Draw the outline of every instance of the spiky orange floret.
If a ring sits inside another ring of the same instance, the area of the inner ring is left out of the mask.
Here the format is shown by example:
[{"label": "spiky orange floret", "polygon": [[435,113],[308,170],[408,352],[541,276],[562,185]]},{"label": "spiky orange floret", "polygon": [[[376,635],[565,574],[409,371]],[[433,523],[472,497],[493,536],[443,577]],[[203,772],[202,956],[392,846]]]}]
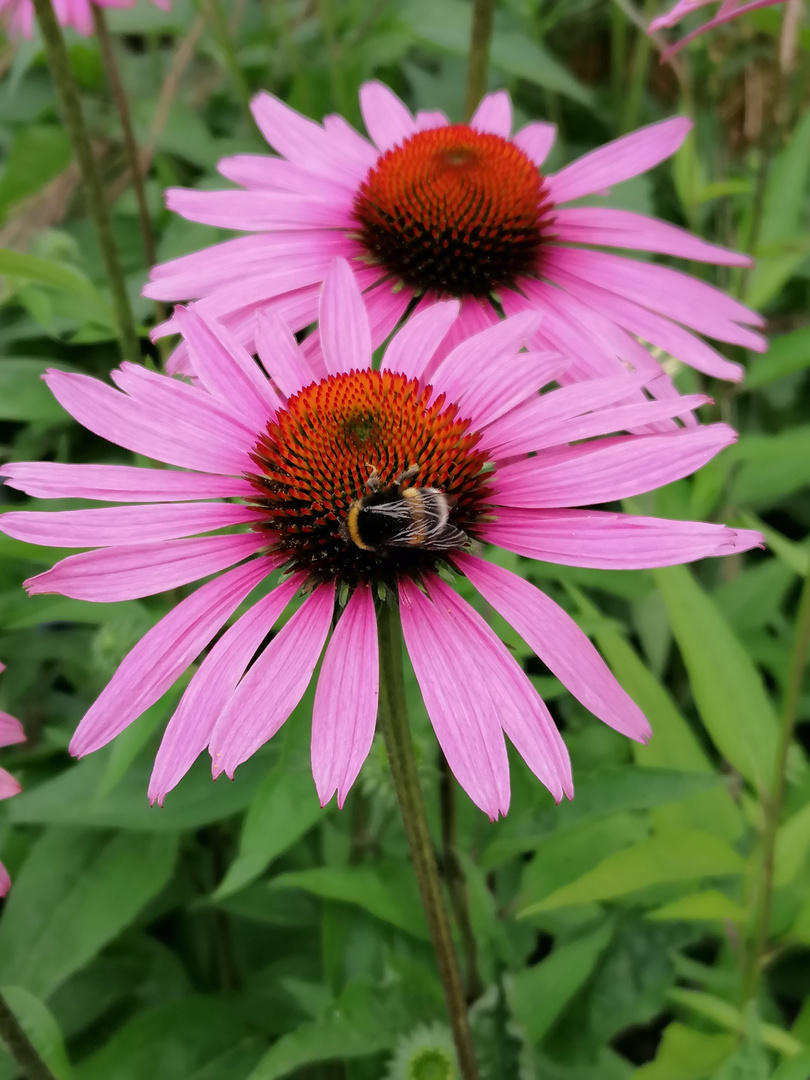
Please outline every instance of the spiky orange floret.
[{"label": "spiky orange floret", "polygon": [[497,135],[478,132],[463,124],[419,132],[378,158],[355,197],[353,213],[359,227],[359,240],[372,258],[415,289],[459,296],[484,296],[497,287],[514,285],[520,276],[537,273],[544,233],[551,223],[551,206],[542,177],[533,162],[513,143]]},{"label": "spiky orange floret", "polygon": [[438,488],[452,500],[451,522],[474,538],[490,491],[483,468],[488,458],[477,447],[480,437],[441,394],[431,404],[432,390],[393,372],[364,370],[329,377],[305,388],[288,400],[287,407],[267,427],[252,456],[260,472],[250,478],[258,494],[253,503],[264,512],[263,527],[273,532],[275,549],[287,555],[289,568],[306,572],[313,581],[340,579],[353,586],[362,581],[380,580],[392,583],[400,572],[415,574],[435,564],[436,553],[417,548],[403,548],[383,553],[362,550],[344,539],[340,531],[352,503],[368,494],[366,482],[375,469],[383,486],[413,465],[420,467],[413,486]]}]

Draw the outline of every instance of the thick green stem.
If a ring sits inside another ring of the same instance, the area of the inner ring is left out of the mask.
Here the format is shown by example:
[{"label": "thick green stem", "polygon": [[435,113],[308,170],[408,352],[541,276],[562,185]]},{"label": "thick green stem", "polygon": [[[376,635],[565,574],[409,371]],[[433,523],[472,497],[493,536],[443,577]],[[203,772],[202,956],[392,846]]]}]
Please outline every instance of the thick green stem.
[{"label": "thick green stem", "polygon": [[810,570],[807,571],[797,613],[793,646],[781,713],[780,734],[776,758],[774,779],[770,790],[763,800],[764,817],[762,843],[763,857],[754,936],[743,984],[744,1004],[755,997],[767,943],[772,900],[776,843],[786,788],[788,758],[793,737],[799,700],[810,647]]},{"label": "thick green stem", "polygon": [[74,154],[81,173],[87,205],[96,233],[110,286],[121,347],[125,358],[136,362],[140,357],[139,342],[113,235],[112,227],[100,174],[82,112],[78,88],[73,75],[65,42],[50,0],[33,0],[47,59]]},{"label": "thick green stem", "polygon": [[398,609],[383,603],[378,616],[378,626],[380,653],[380,698],[379,715],[393,781],[442,983],[461,1072],[463,1080],[479,1080],[462,984],[419,782],[406,708],[402,653],[402,636]]},{"label": "thick green stem", "polygon": [[465,119],[468,123],[486,90],[488,74],[491,41],[496,0],[474,0],[465,104]]},{"label": "thick green stem", "polygon": [[150,267],[154,266],[156,259],[154,237],[146,200],[142,162],[134,134],[128,100],[120,75],[116,59],[112,37],[104,13],[104,9],[92,3],[91,7],[97,37],[103,61],[122,129],[124,145],[137,204],[140,230],[147,262]]},{"label": "thick green stem", "polygon": [[53,1073],[39,1055],[3,996],[0,994],[0,1038],[19,1067],[26,1080],[55,1080]]}]

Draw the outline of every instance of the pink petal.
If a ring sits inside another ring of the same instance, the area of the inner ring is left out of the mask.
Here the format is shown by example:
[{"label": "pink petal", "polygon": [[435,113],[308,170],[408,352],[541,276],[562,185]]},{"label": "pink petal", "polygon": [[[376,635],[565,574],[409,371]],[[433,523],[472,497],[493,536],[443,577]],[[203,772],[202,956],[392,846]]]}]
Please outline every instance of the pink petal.
[{"label": "pink petal", "polygon": [[723,3],[717,15],[664,51],[660,57],[660,62],[664,62],[697,37],[746,13],[784,2],[784,0],[753,0],[749,4]]},{"label": "pink petal", "polygon": [[174,312],[187,346],[195,374],[209,393],[231,410],[237,409],[254,433],[263,431],[269,419],[274,419],[282,403],[253,359],[225,327],[207,317],[194,307],[187,308],[177,307]]},{"label": "pink petal", "polygon": [[512,142],[528,156],[538,168],[541,168],[553,145],[557,132],[556,125],[543,122],[533,122],[526,125],[512,137]]},{"label": "pink petal", "polygon": [[221,714],[211,738],[209,745],[215,777],[223,771],[232,778],[235,769],[276,733],[303,696],[322,651],[332,621],[334,605],[334,587],[324,585],[318,587],[272,640],[242,679]]},{"label": "pink petal", "polygon": [[144,597],[182,586],[223,570],[258,552],[269,543],[267,535],[243,534],[156,542],[101,549],[67,557],[56,564],[52,569],[28,579],[23,583],[31,596],[46,593],[56,593],[76,599],[110,602]]},{"label": "pink petal", "polygon": [[0,768],[0,801],[19,794],[22,789],[18,781],[9,773],[4,769]]},{"label": "pink petal", "polygon": [[[650,24],[648,32],[653,32],[659,29],[671,27],[692,12],[713,2],[716,0],[680,0],[663,15],[654,19]],[[732,6],[737,7],[741,0],[733,0]]]},{"label": "pink petal", "polygon": [[[163,409],[148,406],[88,376],[52,370],[47,373],[45,380],[60,404],[77,420],[92,432],[129,450],[178,466],[224,474],[241,474],[251,470],[252,464],[246,451],[248,441],[238,428],[229,427],[216,412],[203,407],[205,395],[199,393],[200,408],[187,412],[184,400],[182,411],[172,414],[173,398],[167,393]],[[167,384],[182,387],[167,377],[161,376]],[[238,440],[231,437],[234,430],[238,431]]]},{"label": "pink petal", "polygon": [[635,740],[646,742],[651,734],[649,724],[641,711],[619,684],[587,637],[567,613],[533,584],[507,570],[466,554],[454,558],[462,571],[481,594],[514,628],[539,657],[581,703],[609,726]]},{"label": "pink petal", "polygon": [[266,370],[283,395],[290,397],[314,381],[315,377],[313,372],[290,330],[273,310],[258,312],[256,337],[259,356]]},{"label": "pink petal", "polygon": [[418,131],[430,130],[449,125],[449,120],[443,112],[436,110],[430,110],[428,111],[418,111],[415,116],[415,124]]},{"label": "pink petal", "polygon": [[0,747],[8,746],[26,741],[26,737],[21,722],[4,711],[0,711]]},{"label": "pink petal", "polygon": [[683,563],[706,557],[721,556],[763,545],[762,535],[752,530],[735,530],[715,524],[644,517],[598,511],[509,509],[499,511],[499,519],[486,527],[486,540],[527,557],[558,564],[603,569],[643,569]]},{"label": "pink petal", "polygon": [[420,379],[431,359],[455,321],[459,312],[460,305],[458,300],[449,300],[422,307],[411,315],[389,344],[381,364],[382,369],[400,373],[410,378]]},{"label": "pink petal", "polygon": [[[352,185],[354,191],[378,159],[377,149],[348,123],[344,117],[338,114],[329,114],[323,118],[324,128],[330,136],[330,150],[339,155],[346,171],[346,180],[349,181],[349,169],[356,180]],[[331,175],[335,175],[338,170],[333,170]]]},{"label": "pink petal", "polygon": [[141,639],[124,659],[113,677],[78,726],[70,747],[72,755],[83,756],[106,744],[160,698],[207,645],[250,592],[274,567],[274,561],[268,559],[255,561],[230,571],[205,584],[177,605]]},{"label": "pink petal", "polygon": [[508,760],[498,713],[489,696],[489,656],[484,667],[475,649],[467,650],[468,643],[445,606],[431,602],[415,584],[403,578],[399,587],[401,621],[404,639],[429,717],[442,750],[456,778],[475,804],[492,820],[507,812],[510,798]]},{"label": "pink petal", "polygon": [[336,184],[340,184],[344,189],[344,197],[352,198],[357,186],[344,177],[316,175],[306,166],[265,154],[240,154],[221,159],[217,165],[217,171],[226,178],[251,190],[290,192],[320,200],[329,200],[334,196]]},{"label": "pink petal", "polygon": [[647,171],[674,153],[681,144],[692,127],[692,122],[684,117],[675,117],[645,127],[611,142],[587,154],[548,179],[550,197],[558,204],[597,192]]},{"label": "pink petal", "polygon": [[725,424],[714,424],[703,427],[684,429],[661,435],[625,436],[600,440],[593,444],[543,451],[533,458],[505,466],[496,472],[497,504],[530,508],[548,508],[597,504],[637,495],[690,475],[726,447],[736,441],[736,433]]},{"label": "pink petal", "polygon": [[374,79],[363,84],[360,90],[360,105],[366,129],[381,154],[401,143],[416,132],[417,128],[411,113],[400,99],[387,87]]},{"label": "pink petal", "polygon": [[748,256],[705,241],[685,230],[659,220],[623,210],[598,207],[559,208],[555,213],[554,228],[558,239],[563,242],[576,243],[659,252],[697,261],[732,266],[753,266],[753,260]]},{"label": "pink petal", "polygon": [[182,538],[234,525],[256,522],[256,512],[243,506],[219,503],[191,503],[178,505],[161,504],[54,512],[11,512],[0,515],[0,532],[29,543],[59,547],[100,547],[130,545]]},{"label": "pink petal", "polygon": [[13,462],[0,466],[0,474],[5,475],[7,485],[38,498],[78,498],[125,502],[180,501],[211,498],[248,497],[255,493],[249,482],[236,478],[207,475],[193,472],[138,468],[129,466],[68,464],[45,462]]},{"label": "pink petal", "polygon": [[504,89],[484,96],[470,121],[470,127],[481,132],[488,132],[507,139],[511,136],[512,122],[512,108],[510,96]]},{"label": "pink petal", "polygon": [[566,747],[546,707],[523,671],[506,647],[478,613],[451,588],[439,579],[432,578],[429,585],[435,608],[442,607],[449,617],[447,621],[448,633],[453,632],[457,640],[464,640],[464,651],[477,659],[476,666],[485,676],[489,706],[498,718],[505,732],[529,767],[559,802],[564,794],[574,796],[570,761]]},{"label": "pink petal", "polygon": [[357,282],[347,261],[337,257],[332,263],[324,280],[319,307],[319,325],[321,346],[328,373],[334,375],[353,370],[364,370],[371,366],[371,337],[368,317]]},{"label": "pink petal", "polygon": [[4,897],[8,893],[11,883],[11,881],[7,871],[3,864],[0,861],[0,897]]},{"label": "pink petal", "polygon": [[336,185],[333,200],[306,198],[292,193],[234,189],[218,191],[170,188],[165,192],[167,208],[192,221],[220,228],[248,231],[263,231],[287,229],[322,229],[351,227],[351,199],[343,188]]},{"label": "pink petal", "polygon": [[325,806],[336,791],[341,808],[370,750],[375,731],[379,693],[379,664],[376,615],[369,585],[359,585],[342,613],[326,650],[318,681],[313,708],[311,748],[312,772],[321,805]]},{"label": "pink petal", "polygon": [[219,716],[259,647],[302,583],[302,575],[294,575],[258,601],[221,637],[199,666],[167,726],[157,754],[149,786],[149,801],[162,804],[167,793],[174,788],[208,744]]}]

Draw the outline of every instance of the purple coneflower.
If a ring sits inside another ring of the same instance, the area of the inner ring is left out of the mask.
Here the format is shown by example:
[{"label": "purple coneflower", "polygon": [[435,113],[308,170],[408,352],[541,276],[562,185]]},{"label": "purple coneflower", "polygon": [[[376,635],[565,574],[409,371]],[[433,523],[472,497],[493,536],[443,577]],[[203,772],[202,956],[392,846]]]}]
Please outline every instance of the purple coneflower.
[{"label": "purple coneflower", "polygon": [[[16,744],[25,741],[25,736],[21,723],[16,719],[0,709],[0,747]],[[21,788],[17,780],[5,770],[0,767],[0,801],[20,793]],[[0,861],[0,897],[5,896],[10,886],[10,878],[4,866]],[[6,667],[0,662],[0,674]]]},{"label": "purple coneflower", "polygon": [[[550,715],[526,675],[482,617],[442,576],[463,576],[518,632],[580,701],[608,725],[637,740],[649,737],[648,723],[572,619],[537,587],[483,556],[490,546],[566,565],[614,568],[653,567],[748,549],[761,541],[758,532],[576,508],[630,497],[687,476],[736,439],[726,424],[673,429],[659,434],[598,437],[686,414],[707,400],[701,396],[629,402],[650,377],[625,373],[537,394],[567,366],[559,355],[519,351],[535,333],[538,316],[524,312],[462,342],[445,355],[437,351],[458,318],[457,301],[437,303],[411,318],[389,344],[379,371],[372,368],[372,337],[364,302],[348,263],[338,258],[327,272],[319,306],[320,349],[306,352],[272,312],[259,317],[257,336],[262,368],[227,331],[196,309],[178,311],[195,385],[127,363],[112,374],[117,390],[88,376],[51,370],[45,378],[57,399],[78,421],[101,437],[175,468],[43,463],[4,465],[8,484],[38,497],[76,497],[147,505],[3,515],[0,530],[35,544],[98,548],[65,559],[26,583],[31,594],[54,592],[95,602],[150,596],[218,574],[176,606],[136,645],[80,724],[70,748],[80,756],[106,744],[160,697],[202,652],[255,587],[280,568],[286,576],[234,623],[203,658],[167,727],[150,784],[149,797],[160,802],[207,746],[215,775],[232,772],[278,730],[299,702],[323,653],[312,718],[312,769],[320,800],[343,802],[368,752],[374,734],[378,699],[377,605],[398,605],[405,642],[437,738],[456,777],[476,804],[494,819],[509,806],[509,777],[504,732],[556,799],[573,794],[569,757]],[[297,594],[305,599],[257,657],[260,646]],[[241,530],[208,537],[196,535],[239,526]]]},{"label": "purple coneflower", "polygon": [[[138,0],[52,0],[54,11],[59,22],[64,27],[72,27],[85,37],[91,36],[94,32],[92,5],[105,8],[130,8],[135,6]],[[35,18],[32,0],[0,0],[0,20],[6,25],[11,36],[21,35],[30,39],[33,35]],[[155,5],[165,10],[169,10],[171,0],[151,0]]]},{"label": "purple coneflower", "polygon": [[[687,44],[699,36],[748,12],[784,2],[784,0],[728,0],[722,0],[715,16],[668,48],[661,55],[662,62],[676,53]],[[718,0],[679,0],[676,4],[663,15],[656,18],[650,24],[648,32],[652,33],[660,29],[671,27],[692,12]]]},{"label": "purple coneflower", "polygon": [[[534,121],[512,136],[512,108],[506,91],[485,96],[469,125],[451,125],[439,111],[411,114],[394,93],[377,81],[361,87],[361,105],[370,142],[338,115],[327,116],[320,126],[265,92],[253,99],[253,115],[264,136],[280,156],[240,155],[222,160],[219,171],[245,190],[209,191],[170,189],[167,206],[194,221],[251,233],[156,267],[144,294],[165,301],[196,300],[201,312],[222,322],[249,351],[254,351],[256,311],[273,310],[296,331],[315,321],[319,288],[333,256],[349,259],[365,294],[374,348],[381,344],[416,299],[419,311],[451,296],[462,300],[461,315],[446,348],[506,315],[530,308],[544,313],[532,346],[560,351],[573,359],[567,381],[615,374],[621,365],[655,374],[657,365],[637,337],[711,376],[738,380],[743,372],[697,335],[703,335],[761,351],[766,342],[748,327],[762,325],[759,316],[721,291],[678,270],[596,249],[625,248],[726,265],[749,266],[749,258],[706,242],[673,225],[626,210],[569,204],[644,172],[674,153],[690,129],[690,120],[676,117],[644,128],[593,151],[552,175],[541,172],[555,135],[554,125]],[[656,393],[674,393],[668,379],[658,379]],[[183,349],[173,359],[174,371],[184,366]],[[159,333],[178,329],[173,319]]]}]

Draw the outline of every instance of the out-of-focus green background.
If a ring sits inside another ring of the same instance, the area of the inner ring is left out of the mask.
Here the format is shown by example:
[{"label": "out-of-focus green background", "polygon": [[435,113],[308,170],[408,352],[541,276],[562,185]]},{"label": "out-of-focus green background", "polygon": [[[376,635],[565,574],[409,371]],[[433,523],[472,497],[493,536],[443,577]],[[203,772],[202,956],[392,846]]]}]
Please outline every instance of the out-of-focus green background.
[{"label": "out-of-focus green background", "polygon": [[[468,884],[480,983],[472,1017],[484,1080],[809,1080],[810,1060],[810,680],[802,688],[773,870],[775,889],[766,940],[756,947],[763,811],[768,800],[801,580],[810,566],[810,205],[810,24],[802,13],[794,33],[783,33],[786,6],[760,10],[694,43],[670,65],[659,66],[656,45],[639,30],[660,10],[652,0],[501,0],[496,13],[489,86],[509,88],[519,124],[538,117],[559,125],[549,170],[639,125],[689,111],[696,130],[673,160],[615,189],[603,203],[654,214],[759,257],[754,272],[689,266],[765,313],[773,345],[765,357],[727,350],[749,368],[742,387],[711,383],[682,368],[677,385],[715,396],[704,418],[726,418],[742,432],[739,442],[699,474],[639,501],[635,510],[762,527],[768,552],[654,572],[588,572],[507,559],[572,612],[651,719],[656,737],[642,750],[600,724],[570,697],[504,623],[496,625],[549,703],[572,753],[577,790],[575,802],[558,807],[514,754],[512,809],[494,826],[458,793],[460,859]],[[24,794],[0,805],[0,852],[15,881],[0,917],[0,984],[59,1080],[270,1080],[284,1076],[356,1080],[401,1074],[412,1037],[430,1044],[444,1008],[382,747],[376,744],[343,812],[319,809],[308,766],[310,693],[277,737],[229,780],[213,783],[203,760],[159,810],[147,806],[146,783],[159,736],[182,688],[172,691],[110,747],[77,764],[66,753],[71,731],[130,647],[169,607],[169,598],[99,606],[48,595],[27,600],[20,582],[52,564],[57,554],[0,536],[0,706],[22,718],[30,739],[1,758],[24,784]],[[440,108],[461,120],[471,8],[465,0],[175,0],[168,15],[142,0],[137,9],[108,13],[141,142],[153,150],[147,190],[162,261],[225,236],[167,213],[161,195],[167,185],[218,187],[215,164],[225,154],[266,149],[246,110],[251,93],[265,87],[316,119],[337,110],[361,127],[356,91],[365,78],[382,78],[413,108]],[[39,379],[48,365],[105,375],[118,361],[105,279],[40,44],[0,43],[0,460],[131,461],[69,421]],[[147,270],[118,126],[95,41],[67,34],[110,204],[137,319],[151,325],[155,307],[138,296]],[[411,708],[430,813],[437,816],[437,747],[413,684]],[[0,510],[26,505],[16,491],[1,490]],[[17,1075],[0,1049],[0,1080]]]}]

